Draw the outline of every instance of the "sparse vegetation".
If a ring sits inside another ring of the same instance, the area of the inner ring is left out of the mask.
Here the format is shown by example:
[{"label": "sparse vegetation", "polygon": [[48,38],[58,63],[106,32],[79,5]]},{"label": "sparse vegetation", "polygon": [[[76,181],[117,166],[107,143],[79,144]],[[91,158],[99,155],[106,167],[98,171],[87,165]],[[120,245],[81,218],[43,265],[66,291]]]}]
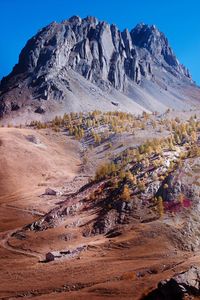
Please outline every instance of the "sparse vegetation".
[{"label": "sparse vegetation", "polygon": [[[153,180],[162,183],[168,175],[173,172],[176,168],[181,166],[182,162],[189,157],[195,157],[200,155],[200,151],[197,143],[200,130],[200,123],[195,115],[187,121],[182,123],[179,117],[170,120],[164,117],[159,118],[157,112],[151,115],[143,112],[142,116],[134,116],[131,114],[120,112],[101,112],[97,110],[89,113],[76,113],[64,114],[64,117],[57,116],[50,122],[43,123],[39,121],[32,121],[29,126],[39,130],[51,128],[55,132],[61,131],[84,143],[88,143],[86,149],[82,156],[83,164],[87,164],[89,160],[87,149],[89,151],[103,144],[103,150],[105,153],[106,162],[102,163],[97,169],[93,181],[99,182],[103,180],[112,182],[112,192],[118,191],[119,198],[127,200],[132,195],[140,197],[145,194],[149,185]],[[123,142],[117,147],[123,149],[116,154],[113,154],[115,149],[113,148],[112,137],[117,135],[130,134],[134,140],[134,135],[136,131],[145,131],[150,129],[156,131],[160,135],[156,138],[148,139],[143,143],[136,147],[128,147]],[[166,199],[158,199],[156,204],[159,208],[161,216],[165,210],[160,203]],[[163,188],[168,190],[168,184],[165,183]],[[165,115],[169,116],[171,110],[167,110]]]},{"label": "sparse vegetation", "polygon": [[131,197],[131,192],[128,185],[126,184],[125,184],[122,191],[121,198],[121,199],[125,201],[129,201]]}]

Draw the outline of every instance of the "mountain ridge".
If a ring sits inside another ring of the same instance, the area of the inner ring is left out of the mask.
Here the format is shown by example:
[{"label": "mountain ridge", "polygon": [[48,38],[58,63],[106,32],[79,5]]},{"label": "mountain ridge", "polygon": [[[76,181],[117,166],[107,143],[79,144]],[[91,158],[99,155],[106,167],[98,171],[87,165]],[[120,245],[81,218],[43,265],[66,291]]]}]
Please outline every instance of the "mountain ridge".
[{"label": "mountain ridge", "polygon": [[13,111],[24,111],[28,106],[30,111],[50,114],[58,111],[61,113],[75,111],[100,109],[101,110],[112,110],[116,109],[128,111],[135,113],[140,113],[144,110],[149,111],[163,111],[168,107],[176,109],[188,109],[197,104],[200,91],[195,85],[187,68],[180,64],[164,34],[157,29],[155,25],[148,25],[141,23],[131,30],[126,29],[121,32],[116,26],[92,17],[81,18],[76,15],[60,23],[53,22],[39,31],[35,36],[30,39],[20,53],[19,60],[10,74],[2,79],[0,86],[0,113],[1,117]]}]

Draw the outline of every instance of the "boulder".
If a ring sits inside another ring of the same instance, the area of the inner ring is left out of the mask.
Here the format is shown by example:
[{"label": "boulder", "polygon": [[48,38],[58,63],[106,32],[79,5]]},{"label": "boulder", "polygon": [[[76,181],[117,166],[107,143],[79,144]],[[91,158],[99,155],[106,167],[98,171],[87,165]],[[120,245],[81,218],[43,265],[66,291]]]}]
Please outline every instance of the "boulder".
[{"label": "boulder", "polygon": [[55,189],[47,188],[45,191],[45,195],[57,196],[55,195],[57,195],[57,191],[53,190]]},{"label": "boulder", "polygon": [[40,141],[36,136],[32,135],[27,135],[26,138],[28,141],[34,144],[40,144],[41,142]]},{"label": "boulder", "polygon": [[46,113],[45,112],[45,109],[42,107],[40,106],[36,108],[35,113],[42,114]]},{"label": "boulder", "polygon": [[158,285],[157,289],[153,291],[149,294],[142,299],[144,300],[159,300],[157,299],[164,300],[184,300],[186,295],[196,296],[200,296],[200,269],[199,267],[191,266],[188,270],[178,274],[169,279],[159,282]]}]

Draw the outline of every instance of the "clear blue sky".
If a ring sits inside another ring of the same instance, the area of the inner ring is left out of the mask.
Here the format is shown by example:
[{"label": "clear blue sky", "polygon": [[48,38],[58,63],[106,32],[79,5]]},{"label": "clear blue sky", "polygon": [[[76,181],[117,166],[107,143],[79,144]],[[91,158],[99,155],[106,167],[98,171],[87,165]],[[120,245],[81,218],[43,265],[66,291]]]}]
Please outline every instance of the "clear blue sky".
[{"label": "clear blue sky", "polygon": [[10,72],[15,63],[17,63],[20,51],[28,39],[36,33],[41,28],[53,21],[61,21],[68,18],[73,15],[78,15],[82,17],[89,15],[95,16],[101,20],[116,24],[120,29],[129,28],[133,28],[137,23],[142,22],[155,25],[166,34],[180,62],[188,67],[194,79],[200,84],[200,0],[194,0],[125,0],[41,0],[0,0],[0,78]]}]

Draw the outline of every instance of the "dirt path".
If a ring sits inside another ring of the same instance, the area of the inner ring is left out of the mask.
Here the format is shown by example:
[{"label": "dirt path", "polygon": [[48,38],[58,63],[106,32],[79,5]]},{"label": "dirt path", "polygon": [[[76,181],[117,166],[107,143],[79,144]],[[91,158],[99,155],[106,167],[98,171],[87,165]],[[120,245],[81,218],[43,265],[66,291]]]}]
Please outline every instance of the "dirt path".
[{"label": "dirt path", "polygon": [[1,205],[0,206],[1,207],[11,209],[16,210],[27,213],[33,215],[39,216],[43,216],[45,214],[34,209],[26,209],[20,208],[16,206],[10,205],[8,205],[4,203]]},{"label": "dirt path", "polygon": [[42,257],[43,256],[38,253],[30,250],[25,250],[17,248],[14,247],[9,244],[9,240],[13,234],[20,230],[22,228],[15,228],[17,229],[1,233],[0,236],[1,237],[2,237],[0,241],[0,245],[5,249],[12,252],[21,254],[26,255],[33,257],[39,258],[41,261]]},{"label": "dirt path", "polygon": [[[38,253],[31,250],[25,250],[17,248],[14,247],[9,244],[9,240],[13,234],[18,232],[18,231],[22,229],[22,227],[20,228],[21,227],[6,231],[0,233],[0,244],[4,249],[17,253],[34,257],[39,258],[40,261],[42,259],[42,255]],[[31,210],[29,209],[24,209],[10,205],[6,205],[4,202],[1,206],[0,204],[0,208],[3,207],[3,208],[12,209],[27,213],[33,215],[39,216],[43,216],[43,214],[41,212],[37,211],[35,209]]]}]

